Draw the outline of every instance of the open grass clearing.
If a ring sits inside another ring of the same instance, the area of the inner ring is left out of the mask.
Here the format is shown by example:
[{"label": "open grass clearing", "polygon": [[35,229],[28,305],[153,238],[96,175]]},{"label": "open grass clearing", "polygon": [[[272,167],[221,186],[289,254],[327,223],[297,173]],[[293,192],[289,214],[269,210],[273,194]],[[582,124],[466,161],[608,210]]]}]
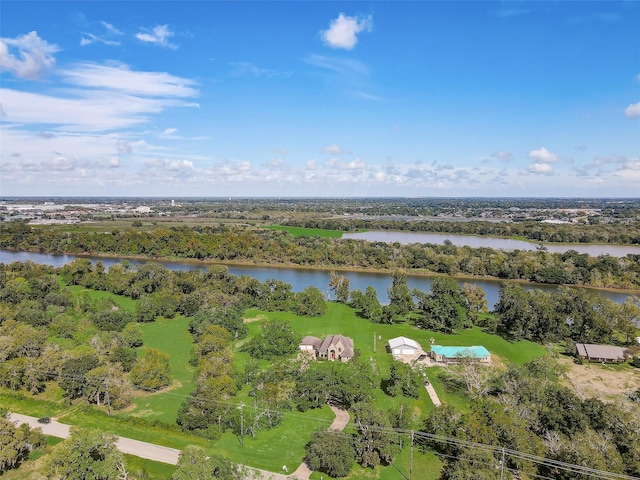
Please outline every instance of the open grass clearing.
[{"label": "open grass clearing", "polygon": [[80,295],[87,294],[92,301],[107,299],[112,301],[121,308],[135,314],[135,306],[137,302],[129,297],[118,295],[104,291],[100,291],[84,288],[86,287],[75,285],[65,287],[73,294],[74,302]]},{"label": "open grass clearing", "polygon": [[324,238],[341,238],[344,232],[335,230],[329,230],[313,228],[295,227],[286,226],[280,225],[271,225],[263,227],[269,230],[281,231],[285,231],[289,233],[295,237],[310,237],[314,236]]},{"label": "open grass clearing", "polygon": [[193,381],[196,369],[189,364],[190,353],[193,345],[191,335],[188,330],[188,319],[182,316],[178,316],[172,319],[158,318],[155,322],[139,324],[143,334],[143,346],[138,349],[138,356],[142,356],[146,348],[155,348],[169,355],[173,385],[156,393],[137,396],[133,401],[134,407],[130,415],[152,419],[156,419],[169,424],[175,423],[180,406],[193,391],[194,387]]}]

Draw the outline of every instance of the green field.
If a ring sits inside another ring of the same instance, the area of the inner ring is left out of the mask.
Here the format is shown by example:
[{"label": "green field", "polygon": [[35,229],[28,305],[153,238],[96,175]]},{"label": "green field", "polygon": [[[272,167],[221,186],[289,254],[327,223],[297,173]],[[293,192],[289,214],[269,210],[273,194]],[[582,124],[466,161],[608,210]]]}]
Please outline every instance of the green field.
[{"label": "green field", "polygon": [[270,230],[282,231],[286,231],[295,237],[310,237],[315,236],[325,238],[341,238],[344,232],[335,230],[329,230],[312,228],[294,227],[285,226],[279,225],[272,225],[263,227]]},{"label": "green field", "polygon": [[156,348],[169,355],[172,374],[174,380],[172,385],[160,392],[151,394],[145,394],[134,399],[135,410],[132,411],[132,415],[152,419],[156,419],[171,424],[175,423],[178,411],[187,396],[191,394],[194,388],[193,381],[196,369],[188,363],[192,346],[192,338],[188,330],[188,319],[180,315],[172,319],[159,318],[154,323],[138,324],[143,333],[144,345],[137,350],[140,357],[146,348]]},{"label": "green field", "polygon": [[74,285],[65,287],[70,291],[74,298],[74,301],[79,296],[86,293],[92,301],[99,300],[110,299],[118,306],[125,310],[135,313],[135,309],[136,301],[128,297],[120,295],[116,295],[112,293],[104,291],[100,291],[88,289],[82,286]]}]

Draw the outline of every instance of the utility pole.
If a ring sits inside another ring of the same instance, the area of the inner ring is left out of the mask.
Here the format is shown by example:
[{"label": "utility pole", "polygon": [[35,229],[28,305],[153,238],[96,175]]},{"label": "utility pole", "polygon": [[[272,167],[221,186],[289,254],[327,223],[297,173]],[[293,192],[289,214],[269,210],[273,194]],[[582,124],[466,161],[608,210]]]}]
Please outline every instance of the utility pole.
[{"label": "utility pole", "polygon": [[243,411],[244,403],[241,403],[238,407],[238,408],[240,411],[241,427],[240,438],[240,442],[242,446],[244,445],[243,440]]},{"label": "utility pole", "polygon": [[108,408],[108,416],[112,415],[111,414],[110,398],[109,391],[109,377],[105,378],[106,392],[106,400]]},{"label": "utility pole", "polygon": [[501,468],[500,476],[500,480],[503,480],[504,469],[505,463],[505,450],[503,446],[502,451],[502,457],[500,462]]},{"label": "utility pole", "polygon": [[376,351],[376,333],[374,330],[373,337],[373,350],[375,354]]},{"label": "utility pole", "polygon": [[412,470],[413,454],[414,436],[414,432],[415,431],[411,430],[411,438],[410,457],[409,476],[409,480],[412,480]]}]

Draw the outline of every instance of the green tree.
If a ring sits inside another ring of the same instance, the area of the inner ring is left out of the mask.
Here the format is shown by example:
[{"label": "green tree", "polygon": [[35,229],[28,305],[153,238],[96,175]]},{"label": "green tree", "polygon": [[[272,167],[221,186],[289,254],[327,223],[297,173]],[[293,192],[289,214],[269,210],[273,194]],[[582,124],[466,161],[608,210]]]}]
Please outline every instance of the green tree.
[{"label": "green tree", "polygon": [[99,365],[99,359],[94,353],[80,355],[77,357],[73,357],[64,362],[61,369],[59,384],[69,398],[73,399],[85,396],[85,390],[87,383],[86,374],[95,368]]},{"label": "green tree", "polygon": [[352,411],[354,415],[354,422],[358,429],[358,433],[354,440],[354,445],[356,453],[360,463],[365,467],[375,467],[379,465],[383,462],[387,464],[391,462],[399,452],[398,436],[392,431],[390,421],[385,412],[371,404],[365,403],[358,403],[352,406]]},{"label": "green tree", "polygon": [[345,304],[349,301],[350,283],[349,279],[345,276],[332,271],[330,274],[329,288],[333,291],[337,302]]},{"label": "green tree", "polygon": [[300,337],[291,327],[290,323],[286,321],[277,319],[265,321],[261,326],[262,332],[254,337],[244,345],[243,350],[248,352],[252,357],[269,360],[277,357],[290,355],[297,351],[300,339]]},{"label": "green tree", "polygon": [[420,391],[423,387],[423,378],[420,372],[414,371],[412,367],[405,363],[395,362],[391,364],[390,372],[390,376],[386,386],[386,392],[392,396],[403,396],[413,398],[419,398]]},{"label": "green tree", "polygon": [[127,325],[135,321],[134,315],[126,310],[117,307],[114,307],[92,314],[91,317],[92,322],[101,330],[108,331],[122,331],[125,327]]},{"label": "green tree", "polygon": [[484,290],[480,286],[471,283],[465,282],[462,287],[462,293],[465,299],[471,321],[475,324],[477,321],[480,313],[486,313],[488,310],[486,295]]},{"label": "green tree", "polygon": [[392,275],[392,283],[388,289],[389,303],[390,310],[393,312],[393,321],[397,318],[404,320],[413,311],[415,307],[407,281],[407,275],[403,272],[395,271]]},{"label": "green tree", "polygon": [[131,347],[138,347],[142,346],[143,342],[143,335],[142,331],[137,323],[132,323],[126,324],[122,331],[122,339],[126,346]]},{"label": "green tree", "polygon": [[237,465],[232,462],[217,455],[208,455],[202,447],[190,445],[181,450],[176,468],[171,478],[173,480],[209,480],[213,479],[228,480],[240,480],[243,476]]},{"label": "green tree", "polygon": [[0,475],[8,469],[17,468],[22,462],[28,458],[31,451],[46,444],[45,438],[39,429],[35,430],[30,428],[28,424],[23,424],[17,427],[5,417],[0,417]]},{"label": "green tree", "polygon": [[376,291],[374,287],[369,285],[366,289],[363,297],[362,310],[362,315],[366,318],[370,320],[375,323],[380,323],[383,319],[383,310],[378,299]]},{"label": "green tree", "polygon": [[72,427],[70,436],[55,446],[50,454],[45,458],[41,472],[47,479],[107,480],[116,479],[123,470],[123,457],[116,447],[117,436],[95,430]]},{"label": "green tree", "polygon": [[157,349],[150,348],[146,350],[144,357],[135,364],[131,371],[131,379],[135,387],[153,390],[167,386],[171,383],[171,369],[169,359],[169,355]]},{"label": "green tree", "polygon": [[355,459],[355,453],[352,440],[350,436],[342,432],[334,431],[317,431],[306,446],[306,455],[305,459],[307,463],[312,470],[324,472],[332,477],[344,477],[348,475]]},{"label": "green tree", "polygon": [[326,313],[327,307],[322,294],[318,288],[310,286],[295,295],[295,300],[294,311],[297,315],[310,316],[320,316]]},{"label": "green tree", "polygon": [[461,328],[465,328],[470,326],[470,321],[468,315],[468,308],[459,286],[454,280],[446,277],[436,277],[431,284],[431,292],[428,294],[414,289],[414,294],[418,299],[418,309],[420,316],[415,322],[418,327],[439,330],[452,333]]}]

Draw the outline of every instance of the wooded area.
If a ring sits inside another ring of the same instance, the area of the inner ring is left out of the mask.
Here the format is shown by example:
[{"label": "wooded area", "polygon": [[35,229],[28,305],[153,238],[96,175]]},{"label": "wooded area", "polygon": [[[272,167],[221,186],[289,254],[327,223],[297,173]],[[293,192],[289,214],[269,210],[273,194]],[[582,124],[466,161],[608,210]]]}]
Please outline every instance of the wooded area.
[{"label": "wooded area", "polygon": [[564,253],[551,253],[543,250],[531,251],[506,251],[487,248],[458,247],[448,242],[442,245],[430,244],[401,245],[397,243],[369,242],[357,240],[313,237],[295,237],[287,233],[246,227],[184,227],[158,228],[152,231],[113,231],[106,233],[77,232],[73,233],[39,229],[18,222],[0,225],[0,248],[12,248],[22,250],[55,253],[136,256],[156,258],[178,258],[226,262],[244,262],[272,265],[294,265],[325,268],[398,270],[403,269],[418,273],[432,273],[450,275],[486,276],[501,279],[516,279],[540,283],[578,285],[627,289],[640,289],[640,255],[630,254],[622,258],[605,255],[594,257],[571,250]]}]

